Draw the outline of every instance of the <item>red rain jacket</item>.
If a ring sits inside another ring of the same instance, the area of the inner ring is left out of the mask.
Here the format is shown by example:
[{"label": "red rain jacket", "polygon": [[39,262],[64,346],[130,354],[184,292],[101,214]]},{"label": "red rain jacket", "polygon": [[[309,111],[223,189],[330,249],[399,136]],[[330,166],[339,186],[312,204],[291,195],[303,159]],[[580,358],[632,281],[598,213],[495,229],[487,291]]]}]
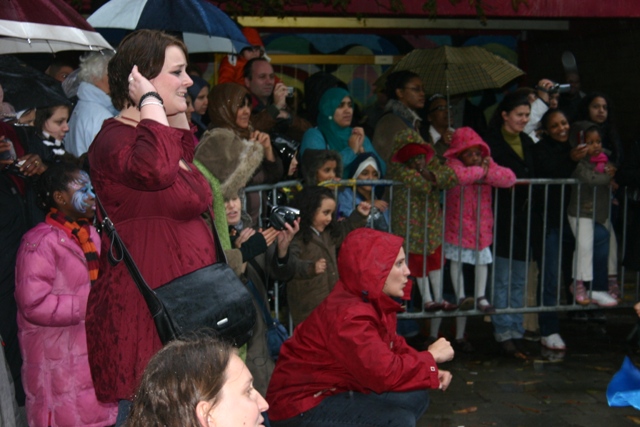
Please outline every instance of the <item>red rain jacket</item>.
[{"label": "red rain jacket", "polygon": [[295,330],[293,335],[282,347],[267,393],[267,400],[270,405],[269,418],[276,421],[291,418],[318,405],[325,397],[349,391],[361,393],[416,390],[439,387],[438,369],[430,352],[418,352],[407,345],[403,337],[396,335],[397,313],[402,310],[399,304],[381,291],[402,245],[403,239],[394,235],[365,228],[360,228],[350,233],[342,244],[338,260],[339,280],[329,296]]}]

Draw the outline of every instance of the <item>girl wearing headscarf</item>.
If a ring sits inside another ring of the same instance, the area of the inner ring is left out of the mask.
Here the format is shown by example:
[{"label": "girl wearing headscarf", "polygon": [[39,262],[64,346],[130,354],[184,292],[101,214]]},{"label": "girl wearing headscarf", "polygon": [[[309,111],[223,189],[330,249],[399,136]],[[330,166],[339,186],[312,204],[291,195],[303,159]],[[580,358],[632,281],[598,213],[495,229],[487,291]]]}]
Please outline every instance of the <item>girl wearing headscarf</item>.
[{"label": "girl wearing headscarf", "polygon": [[379,162],[382,174],[386,173],[386,164],[376,151],[361,127],[351,128],[351,123],[353,116],[353,100],[347,91],[341,88],[331,88],[324,93],[320,100],[317,127],[307,130],[304,135],[300,149],[300,154],[303,155],[306,149],[329,149],[339,152],[346,170],[355,159],[358,154],[366,152],[374,154]]}]

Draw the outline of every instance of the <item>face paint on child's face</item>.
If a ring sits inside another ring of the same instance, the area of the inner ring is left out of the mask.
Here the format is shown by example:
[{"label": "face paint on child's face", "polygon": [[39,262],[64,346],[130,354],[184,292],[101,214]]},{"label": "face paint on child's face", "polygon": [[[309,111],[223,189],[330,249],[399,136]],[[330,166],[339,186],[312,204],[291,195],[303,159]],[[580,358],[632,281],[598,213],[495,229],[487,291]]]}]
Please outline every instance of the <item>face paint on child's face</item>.
[{"label": "face paint on child's face", "polygon": [[474,146],[469,148],[465,150],[460,154],[460,158],[464,165],[468,167],[471,166],[481,166],[483,158],[482,154],[482,150],[478,146]]},{"label": "face paint on child's face", "polygon": [[87,173],[83,171],[80,171],[75,179],[69,183],[68,190],[71,194],[71,206],[77,213],[86,215],[90,212],[92,218],[95,210],[95,195],[92,188],[90,179]]},{"label": "face paint on child's face", "polygon": [[318,184],[319,183],[331,180],[340,180],[336,173],[337,165],[337,160],[328,160],[319,168],[316,174]]}]

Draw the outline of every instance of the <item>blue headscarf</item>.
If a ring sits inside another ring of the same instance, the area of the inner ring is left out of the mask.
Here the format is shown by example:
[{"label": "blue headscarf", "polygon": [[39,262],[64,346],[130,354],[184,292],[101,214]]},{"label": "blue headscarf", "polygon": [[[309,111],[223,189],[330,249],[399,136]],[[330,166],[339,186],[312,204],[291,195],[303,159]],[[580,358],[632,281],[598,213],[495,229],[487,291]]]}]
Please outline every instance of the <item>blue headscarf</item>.
[{"label": "blue headscarf", "polygon": [[334,121],[333,116],[335,112],[345,97],[350,97],[350,95],[345,89],[339,88],[331,88],[324,93],[319,102],[318,124],[318,128],[321,132],[329,149],[340,152],[348,147],[348,141],[352,131],[351,127],[342,128]]}]

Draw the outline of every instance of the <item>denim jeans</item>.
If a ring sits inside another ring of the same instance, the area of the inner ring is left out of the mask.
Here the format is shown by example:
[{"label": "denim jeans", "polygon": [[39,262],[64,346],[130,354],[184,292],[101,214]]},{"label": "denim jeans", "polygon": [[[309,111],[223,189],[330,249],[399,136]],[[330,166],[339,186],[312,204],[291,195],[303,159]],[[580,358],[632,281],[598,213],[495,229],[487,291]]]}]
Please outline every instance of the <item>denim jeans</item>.
[{"label": "denim jeans", "polygon": [[352,392],[346,392],[325,398],[319,405],[297,416],[282,421],[271,421],[272,427],[291,427],[295,426],[306,427],[338,427],[351,426],[374,427],[415,427],[417,421],[426,410],[429,404],[429,396],[427,390],[418,390],[405,392],[388,392],[380,394],[373,393],[367,394]]},{"label": "denim jeans", "polygon": [[[562,241],[560,243],[560,228],[551,228],[547,230],[545,245],[544,264],[544,278],[541,271],[539,276],[538,297],[538,304],[540,305],[542,287],[544,291],[542,295],[542,306],[557,306],[558,287],[559,281],[558,272],[559,250],[562,243],[562,251],[561,270],[567,287],[571,282],[572,256],[575,243],[575,239],[567,222],[564,223]],[[594,273],[593,290],[608,290],[608,285],[607,269],[609,246],[609,232],[603,224],[596,223],[594,230],[593,265]],[[541,336],[547,336],[559,332],[558,312],[540,312],[538,318]],[[567,294],[567,300],[572,302],[573,294]],[[542,279],[542,286],[539,284]]]},{"label": "denim jeans", "polygon": [[133,402],[128,400],[120,400],[118,403],[118,410],[115,427],[119,427],[123,426],[126,421],[133,406]]},{"label": "denim jeans", "polygon": [[[506,308],[520,308],[524,306],[524,291],[526,280],[526,261],[511,260],[511,277],[509,277],[509,259],[496,256],[494,263],[495,284],[492,298],[495,309]],[[511,339],[518,339],[522,338],[524,333],[523,318],[523,313],[512,313],[508,314],[498,314],[492,316],[492,321],[494,328],[494,334],[496,341],[501,342]]]}]

